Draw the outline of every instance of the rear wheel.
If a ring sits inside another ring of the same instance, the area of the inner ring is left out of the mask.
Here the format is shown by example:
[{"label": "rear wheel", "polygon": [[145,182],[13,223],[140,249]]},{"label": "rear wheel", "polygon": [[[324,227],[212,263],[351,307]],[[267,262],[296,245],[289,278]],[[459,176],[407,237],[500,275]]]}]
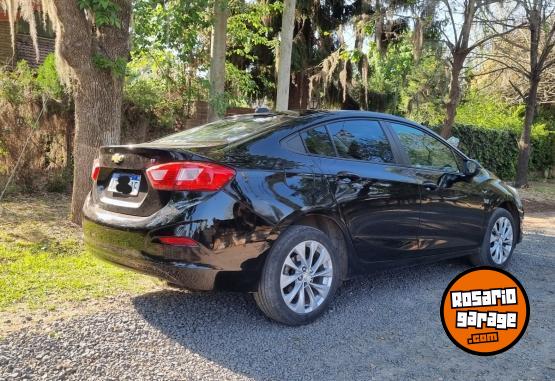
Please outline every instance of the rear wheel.
[{"label": "rear wheel", "polygon": [[514,250],[516,244],[517,232],[513,216],[506,209],[498,208],[491,215],[480,252],[472,256],[471,260],[475,265],[499,267],[505,267],[508,263]]},{"label": "rear wheel", "polygon": [[279,322],[290,325],[302,325],[313,321],[325,311],[331,300],[340,282],[340,264],[337,252],[327,236],[320,230],[306,226],[292,226],[280,236],[278,240],[271,249],[265,264],[259,284],[258,290],[255,294],[255,299],[259,307],[268,317]]}]

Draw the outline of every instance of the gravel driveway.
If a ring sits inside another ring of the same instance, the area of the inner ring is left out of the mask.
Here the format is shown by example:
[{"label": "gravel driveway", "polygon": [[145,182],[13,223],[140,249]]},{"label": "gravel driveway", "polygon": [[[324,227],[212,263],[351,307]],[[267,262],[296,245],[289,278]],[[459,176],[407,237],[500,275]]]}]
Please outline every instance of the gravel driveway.
[{"label": "gravel driveway", "polygon": [[270,322],[260,313],[249,295],[226,293],[194,293],[166,290],[149,293],[119,302],[93,314],[42,324],[13,333],[0,341],[0,379],[65,379],[84,380],[105,379],[132,380],[153,379],[166,380],[189,379],[327,379],[331,380],[388,379],[555,379],[555,214],[531,217],[524,241],[518,248],[509,269],[524,285],[531,301],[531,314],[528,330],[519,343],[507,352],[493,357],[481,357],[468,354],[455,347],[444,334],[439,315],[439,306],[443,291],[453,277],[468,267],[463,259],[393,271],[350,281],[340,291],[330,311],[314,324],[297,328],[286,327]]}]

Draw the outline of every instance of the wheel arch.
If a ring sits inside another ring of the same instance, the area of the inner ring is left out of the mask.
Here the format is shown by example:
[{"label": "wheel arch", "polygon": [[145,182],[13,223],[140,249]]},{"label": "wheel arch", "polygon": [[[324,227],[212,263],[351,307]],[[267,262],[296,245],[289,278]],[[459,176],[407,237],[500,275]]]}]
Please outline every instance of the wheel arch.
[{"label": "wheel arch", "polygon": [[350,269],[355,259],[354,254],[354,248],[347,228],[339,218],[326,213],[311,212],[306,214],[298,215],[289,219],[286,223],[280,224],[278,231],[281,232],[292,226],[301,225],[313,227],[324,232],[331,240],[340,254],[341,262],[341,269],[342,279],[346,279],[349,277]]},{"label": "wheel arch", "polygon": [[520,216],[520,213],[518,208],[515,203],[509,200],[505,200],[503,201],[497,205],[497,208],[501,208],[507,210],[512,216],[514,221],[517,226],[518,235],[518,239],[517,242],[520,242],[522,235]]}]

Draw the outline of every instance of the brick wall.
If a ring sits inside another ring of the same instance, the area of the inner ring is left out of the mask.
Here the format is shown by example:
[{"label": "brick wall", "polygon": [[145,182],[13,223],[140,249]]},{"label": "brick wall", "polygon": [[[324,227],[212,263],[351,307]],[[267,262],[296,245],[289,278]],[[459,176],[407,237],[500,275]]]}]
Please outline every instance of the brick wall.
[{"label": "brick wall", "polygon": [[[193,111],[190,118],[181,121],[176,127],[177,130],[183,130],[194,127],[204,124],[208,122],[208,102],[204,101],[196,101],[193,106]],[[253,113],[255,109],[249,108],[241,108],[238,107],[234,108],[228,108],[225,116],[239,115]]]},{"label": "brick wall", "polygon": [[254,113],[255,110],[252,108],[238,107],[234,107],[236,108],[228,108],[227,113],[226,111],[226,116],[238,115],[249,114]]},{"label": "brick wall", "polygon": [[23,59],[27,61],[31,67],[35,67],[39,66],[43,62],[45,58],[49,53],[54,51],[55,45],[55,40],[48,38],[38,37],[39,56],[39,60],[37,63],[35,51],[30,35],[18,34],[16,36],[16,57],[18,61]]},{"label": "brick wall", "polygon": [[13,50],[11,44],[10,30],[9,23],[7,20],[0,18],[0,65],[4,65],[12,59],[13,54]]}]

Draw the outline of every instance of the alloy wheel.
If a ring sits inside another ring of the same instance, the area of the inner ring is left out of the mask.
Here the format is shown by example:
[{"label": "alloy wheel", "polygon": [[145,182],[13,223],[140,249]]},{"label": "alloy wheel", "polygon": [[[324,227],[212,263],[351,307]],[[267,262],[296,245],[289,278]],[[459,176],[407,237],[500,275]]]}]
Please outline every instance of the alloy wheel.
[{"label": "alloy wheel", "polygon": [[300,243],[293,248],[287,256],[282,267],[280,278],[280,287],[282,297],[288,307],[295,312],[301,314],[309,313],[313,311],[324,302],[332,286],[333,274],[333,267],[331,258],[327,249],[319,242],[312,240],[308,240]]},{"label": "alloy wheel", "polygon": [[513,244],[513,229],[510,220],[506,217],[501,217],[496,220],[493,226],[490,236],[490,254],[494,262],[499,265],[504,263],[508,258],[511,252]]}]

